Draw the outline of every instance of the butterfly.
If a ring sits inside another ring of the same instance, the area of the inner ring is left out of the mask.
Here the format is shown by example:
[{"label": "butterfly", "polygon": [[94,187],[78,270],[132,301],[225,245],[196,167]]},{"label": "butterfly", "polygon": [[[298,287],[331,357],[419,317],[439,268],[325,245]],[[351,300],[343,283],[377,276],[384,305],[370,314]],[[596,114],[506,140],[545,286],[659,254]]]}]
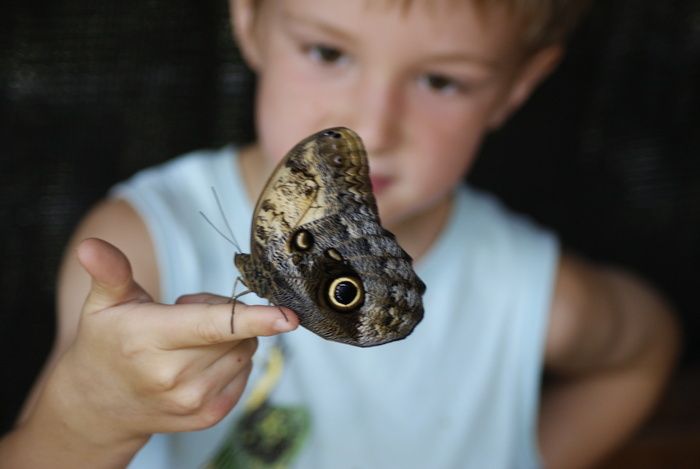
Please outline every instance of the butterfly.
[{"label": "butterfly", "polygon": [[277,305],[290,308],[298,314],[302,326],[326,339],[362,347],[380,345],[407,337],[423,318],[422,296],[427,288],[412,268],[412,258],[399,246],[393,234],[381,226],[375,199],[371,187],[367,154],[359,136],[352,130],[340,127],[325,130],[310,136],[294,146],[280,162],[268,180],[255,206],[251,230],[251,254],[237,253],[234,258],[242,283],[251,291]]}]

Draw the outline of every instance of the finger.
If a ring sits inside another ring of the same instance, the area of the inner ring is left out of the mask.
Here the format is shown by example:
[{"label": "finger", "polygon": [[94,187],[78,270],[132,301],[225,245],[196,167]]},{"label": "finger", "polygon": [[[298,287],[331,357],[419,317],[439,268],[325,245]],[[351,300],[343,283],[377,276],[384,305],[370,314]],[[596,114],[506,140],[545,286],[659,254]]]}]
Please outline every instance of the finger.
[{"label": "finger", "polygon": [[[257,338],[252,338],[239,341],[225,342],[219,344],[196,347],[191,347],[179,350],[179,352],[183,352],[188,351],[192,353],[189,357],[189,363],[183,372],[183,376],[198,376],[205,370],[209,368],[223,357],[227,355],[236,349],[243,350],[247,347],[251,348],[251,357],[257,347]],[[240,348],[243,344],[248,344],[244,347]]]},{"label": "finger", "polygon": [[239,400],[245,389],[252,369],[252,362],[248,362],[248,365],[229,382],[218,395],[213,398],[210,405],[214,410],[215,413],[221,416],[221,418],[228,414],[233,407]]},{"label": "finger", "polygon": [[[227,415],[240,398],[246,386],[252,367],[252,362],[248,362],[226,385],[218,395],[208,393],[206,396],[202,396],[201,402],[204,407],[197,409],[197,402],[185,405],[185,414],[190,416],[183,419],[183,411],[172,411],[172,417],[168,422],[169,432],[175,432],[199,430],[209,427],[215,424]],[[183,394],[197,396],[198,390],[196,386],[192,389],[183,391]]]},{"label": "finger", "polygon": [[150,295],[133,279],[131,266],[127,258],[119,249],[107,242],[96,238],[90,238],[81,242],[77,249],[77,256],[80,263],[91,277],[92,282],[85,309],[88,313],[97,311],[130,301],[151,301]]},{"label": "finger", "polygon": [[220,357],[202,372],[205,378],[214,383],[212,389],[214,395],[219,394],[241,371],[251,363],[254,354],[258,346],[258,342],[256,338],[243,340],[238,345],[225,354]]},{"label": "finger", "polygon": [[183,295],[177,298],[176,304],[191,304],[196,303],[219,304],[233,303],[231,297],[227,297],[203,292],[201,293]]},{"label": "finger", "polygon": [[245,341],[235,341],[231,342],[224,342],[219,344],[209,345],[198,347],[190,347],[178,350],[179,354],[188,353],[185,355],[180,355],[182,362],[186,364],[180,375],[184,379],[188,379],[199,376],[203,371],[211,366],[222,357],[229,353]]},{"label": "finger", "polygon": [[225,387],[241,373],[247,374],[252,364],[252,357],[257,347],[257,339],[247,339],[236,343],[236,347],[232,347],[208,366],[197,370],[192,370],[185,376],[181,376],[180,384],[171,390],[171,396],[175,402],[181,402],[182,408],[186,413],[195,411],[220,394]]},{"label": "finger", "polygon": [[191,347],[197,347],[235,341],[260,336],[270,336],[296,329],[300,323],[297,315],[289,309],[275,306],[253,306],[237,303],[234,318],[234,334],[230,324],[233,304],[182,304],[171,306],[151,304],[151,307],[164,310],[163,315],[149,315],[148,319],[153,318],[158,321],[157,327],[162,331],[159,346],[164,349],[177,349]]},{"label": "finger", "polygon": [[235,304],[239,303],[238,301],[230,297],[225,297],[217,295],[213,295],[208,293],[200,293],[196,294],[183,295],[177,299],[176,304],[189,304],[196,303],[219,304],[232,304],[231,321],[231,330],[234,331],[234,320]]}]

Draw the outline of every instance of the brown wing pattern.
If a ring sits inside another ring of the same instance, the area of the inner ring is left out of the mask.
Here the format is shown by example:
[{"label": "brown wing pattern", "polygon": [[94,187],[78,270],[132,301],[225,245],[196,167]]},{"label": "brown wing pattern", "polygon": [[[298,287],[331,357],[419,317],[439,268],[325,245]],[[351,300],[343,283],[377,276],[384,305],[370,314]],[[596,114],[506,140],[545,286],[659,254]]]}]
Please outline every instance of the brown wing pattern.
[{"label": "brown wing pattern", "polygon": [[405,338],[423,318],[422,296],[426,287],[414,272],[411,259],[398,244],[392,234],[381,227],[370,182],[367,156],[360,138],[349,128],[333,128],[312,135],[295,146],[280,163],[265,186],[254,211],[251,235],[251,254],[237,254],[235,262],[247,287],[273,303],[291,308],[299,314],[302,325],[324,338],[359,346],[373,346]]}]

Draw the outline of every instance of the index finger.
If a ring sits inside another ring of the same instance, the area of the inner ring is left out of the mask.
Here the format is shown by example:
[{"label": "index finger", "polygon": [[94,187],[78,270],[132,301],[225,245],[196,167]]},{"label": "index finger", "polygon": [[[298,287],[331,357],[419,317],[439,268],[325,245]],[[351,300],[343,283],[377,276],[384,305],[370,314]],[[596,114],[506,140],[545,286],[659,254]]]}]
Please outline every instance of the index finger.
[{"label": "index finger", "polygon": [[234,318],[234,332],[231,331],[231,315],[234,307],[233,303],[221,304],[195,303],[168,305],[167,317],[160,326],[163,330],[161,347],[165,349],[174,349],[203,346],[236,341],[259,336],[270,336],[296,329],[300,323],[298,317],[290,309],[274,306],[251,306],[236,302]]}]

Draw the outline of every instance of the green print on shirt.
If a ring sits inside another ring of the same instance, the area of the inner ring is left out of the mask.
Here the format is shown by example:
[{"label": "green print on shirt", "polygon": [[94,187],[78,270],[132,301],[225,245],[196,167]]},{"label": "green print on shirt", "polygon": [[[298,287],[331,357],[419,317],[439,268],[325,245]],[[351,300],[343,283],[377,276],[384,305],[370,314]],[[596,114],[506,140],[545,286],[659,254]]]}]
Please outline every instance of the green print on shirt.
[{"label": "green print on shirt", "polygon": [[263,375],[258,381],[246,404],[244,412],[207,468],[212,469],[283,469],[291,464],[306,440],[310,427],[310,416],[307,409],[299,406],[277,406],[269,402],[270,393],[279,380],[284,366],[284,355],[278,343],[271,348]]}]

